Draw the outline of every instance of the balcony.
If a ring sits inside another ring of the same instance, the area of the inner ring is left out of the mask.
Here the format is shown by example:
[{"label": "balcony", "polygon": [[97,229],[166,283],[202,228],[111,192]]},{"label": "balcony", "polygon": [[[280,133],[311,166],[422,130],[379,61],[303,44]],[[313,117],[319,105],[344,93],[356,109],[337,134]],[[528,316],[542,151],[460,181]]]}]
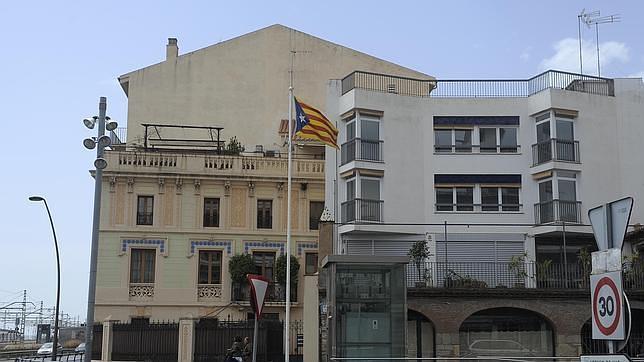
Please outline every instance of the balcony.
[{"label": "balcony", "polygon": [[[105,173],[113,172],[128,174],[133,173],[157,175],[161,172],[166,175],[187,175],[238,177],[264,177],[278,179],[285,179],[287,172],[287,158],[277,157],[269,157],[218,155],[211,153],[188,153],[176,151],[168,152],[136,151],[107,151],[104,156],[108,163]],[[324,160],[308,159],[294,159],[292,167],[294,178],[308,178],[324,180]]]},{"label": "balcony", "polygon": [[382,211],[384,200],[354,199],[341,203],[342,223],[355,222],[382,222]]},{"label": "balcony", "polygon": [[533,167],[550,161],[558,161],[578,163],[580,162],[579,151],[579,141],[575,141],[559,139],[552,139],[532,145],[533,161]]},{"label": "balcony", "polygon": [[553,200],[539,203],[534,205],[535,219],[535,224],[543,224],[555,222],[560,222],[581,223],[581,201]]},{"label": "balcony", "polygon": [[359,138],[355,138],[341,145],[341,164],[343,165],[355,160],[364,161],[368,161],[383,162],[383,141],[371,140],[364,140]]},{"label": "balcony", "polygon": [[[270,283],[266,292],[265,303],[285,303],[286,299],[286,286],[276,283]],[[231,300],[235,302],[250,302],[250,286],[246,284],[246,285],[233,284],[232,291]],[[297,302],[297,285],[292,285],[290,299],[291,302]]]},{"label": "balcony", "polygon": [[[525,288],[532,289],[548,289],[555,290],[559,289],[589,290],[590,265],[585,265],[581,263],[559,264],[532,262],[513,263],[477,262],[470,263],[460,262],[424,262],[420,264],[420,268],[412,262],[408,265],[407,276],[407,287],[412,288],[476,289],[504,288],[509,289]],[[627,290],[644,290],[644,263],[640,262],[636,264],[624,265],[624,285]]]},{"label": "balcony", "polygon": [[515,97],[527,97],[547,89],[556,89],[593,94],[601,96],[614,96],[614,80],[605,78],[553,70],[549,70],[528,79],[494,79],[472,80],[418,79],[359,71],[355,71],[342,79],[342,95],[354,89],[359,89],[410,96],[421,97],[466,98]]}]

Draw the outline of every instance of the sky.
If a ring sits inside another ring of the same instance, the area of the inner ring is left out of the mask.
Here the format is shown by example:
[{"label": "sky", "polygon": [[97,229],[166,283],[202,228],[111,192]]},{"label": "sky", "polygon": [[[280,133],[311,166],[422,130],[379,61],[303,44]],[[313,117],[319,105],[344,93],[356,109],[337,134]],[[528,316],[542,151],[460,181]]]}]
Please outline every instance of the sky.
[{"label": "sky", "polygon": [[[578,15],[583,8],[601,11],[601,15],[621,14],[622,22],[600,25],[601,75],[608,77],[644,76],[644,24],[638,19],[644,11],[644,1],[454,1],[445,2],[423,1],[257,1],[57,1],[0,1],[0,69],[4,69],[0,100],[3,117],[0,154],[0,304],[20,299],[25,288],[31,301],[53,307],[56,293],[56,264],[50,225],[43,204],[28,201],[29,195],[42,195],[47,199],[53,216],[60,247],[62,270],[61,310],[84,320],[86,310],[94,183],[89,173],[96,154],[83,148],[82,139],[96,134],[83,127],[82,118],[97,114],[99,96],[108,97],[108,114],[125,127],[128,101],[117,81],[119,75],[162,61],[168,37],[178,37],[180,55],[277,23],[278,23],[434,76],[440,79],[529,78],[546,69],[556,69],[579,72]],[[582,30],[584,73],[596,74],[595,31],[584,26]]]}]

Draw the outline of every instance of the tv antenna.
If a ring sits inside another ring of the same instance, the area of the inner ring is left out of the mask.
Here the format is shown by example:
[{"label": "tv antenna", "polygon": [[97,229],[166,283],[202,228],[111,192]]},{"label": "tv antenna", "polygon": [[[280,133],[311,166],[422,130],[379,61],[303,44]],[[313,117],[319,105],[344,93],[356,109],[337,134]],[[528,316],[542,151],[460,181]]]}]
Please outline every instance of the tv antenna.
[{"label": "tv antenna", "polygon": [[[598,30],[598,25],[602,24],[620,22],[622,17],[618,14],[606,16],[600,16],[600,11],[594,11],[586,14],[584,9],[582,12],[578,17],[578,19],[586,24],[589,29],[593,25],[595,25],[596,35],[596,41],[597,63],[597,75],[601,77],[600,66],[600,50]],[[580,36],[580,60],[581,58],[581,34]],[[581,33],[581,30],[578,31]]]}]

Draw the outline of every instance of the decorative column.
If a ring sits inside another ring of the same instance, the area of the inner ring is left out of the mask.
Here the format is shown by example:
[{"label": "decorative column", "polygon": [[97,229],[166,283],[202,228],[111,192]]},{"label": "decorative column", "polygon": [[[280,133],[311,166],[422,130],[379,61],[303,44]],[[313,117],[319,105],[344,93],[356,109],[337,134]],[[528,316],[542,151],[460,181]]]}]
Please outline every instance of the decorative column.
[{"label": "decorative column", "polygon": [[195,319],[191,318],[186,318],[184,319],[180,319],[179,324],[179,335],[178,358],[178,362],[192,362],[194,354],[195,334]]},{"label": "decorative column", "polygon": [[114,321],[110,320],[104,320],[102,326],[103,324],[102,344],[101,357],[101,361],[112,361],[113,334],[113,325]]}]

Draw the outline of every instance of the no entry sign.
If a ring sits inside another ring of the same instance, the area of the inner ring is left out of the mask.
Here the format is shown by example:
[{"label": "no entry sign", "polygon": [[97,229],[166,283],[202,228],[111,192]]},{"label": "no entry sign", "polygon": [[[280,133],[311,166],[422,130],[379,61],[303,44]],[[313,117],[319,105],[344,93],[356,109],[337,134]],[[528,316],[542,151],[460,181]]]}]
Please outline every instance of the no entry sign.
[{"label": "no entry sign", "polygon": [[625,339],[625,335],[623,305],[622,282],[621,271],[617,271],[593,275],[591,275],[592,326],[592,339],[615,340],[621,340]]}]

